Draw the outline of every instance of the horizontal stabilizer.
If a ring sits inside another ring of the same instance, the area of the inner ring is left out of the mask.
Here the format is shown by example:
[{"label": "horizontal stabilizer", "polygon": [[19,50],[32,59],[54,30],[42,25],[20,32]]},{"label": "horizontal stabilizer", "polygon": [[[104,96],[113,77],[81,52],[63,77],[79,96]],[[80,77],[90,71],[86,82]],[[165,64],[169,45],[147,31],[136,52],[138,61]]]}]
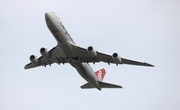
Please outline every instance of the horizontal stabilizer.
[{"label": "horizontal stabilizer", "polygon": [[122,88],[122,86],[117,85],[103,82],[99,82],[100,87],[103,88]]},{"label": "horizontal stabilizer", "polygon": [[89,83],[87,83],[81,86],[82,89],[94,88],[96,88]]},{"label": "horizontal stabilizer", "polygon": [[[122,86],[117,85],[103,82],[99,82],[100,87],[103,88],[122,88]],[[81,86],[82,89],[88,89],[97,88],[93,86],[89,83],[87,83]]]}]

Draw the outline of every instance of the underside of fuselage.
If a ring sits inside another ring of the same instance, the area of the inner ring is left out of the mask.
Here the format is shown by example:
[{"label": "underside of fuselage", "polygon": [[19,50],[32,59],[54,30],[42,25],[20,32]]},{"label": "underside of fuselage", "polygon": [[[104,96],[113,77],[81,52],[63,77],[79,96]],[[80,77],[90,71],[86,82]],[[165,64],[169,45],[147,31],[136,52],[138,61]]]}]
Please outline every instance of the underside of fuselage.
[{"label": "underside of fuselage", "polygon": [[100,90],[101,90],[101,89],[99,85],[98,80],[94,73],[94,72],[91,68],[89,64],[85,63],[81,63],[83,62],[80,63],[75,65],[75,67],[79,74],[89,83],[96,88]]},{"label": "underside of fuselage", "polygon": [[80,61],[78,58],[77,54],[76,54],[71,46],[71,44],[73,44],[75,45],[74,41],[72,39],[63,25],[59,18],[53,13],[46,13],[45,16],[47,26],[49,29],[51,33],[52,33],[58,44],[58,45],[65,56],[65,58],[69,59],[69,63],[73,66],[84,79],[93,86],[100,90],[102,89],[100,87],[98,81],[95,75],[93,70],[91,68],[89,64],[81,62]]}]

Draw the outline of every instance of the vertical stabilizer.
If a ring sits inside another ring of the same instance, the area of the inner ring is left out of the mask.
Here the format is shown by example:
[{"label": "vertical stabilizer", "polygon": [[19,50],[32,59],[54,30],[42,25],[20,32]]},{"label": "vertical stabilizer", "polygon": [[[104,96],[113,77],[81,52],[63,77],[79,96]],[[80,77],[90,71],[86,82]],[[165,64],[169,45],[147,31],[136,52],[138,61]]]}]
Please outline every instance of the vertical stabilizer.
[{"label": "vertical stabilizer", "polygon": [[105,68],[101,69],[95,72],[96,76],[97,77],[99,82],[103,82],[102,81],[106,73],[105,69],[103,69]]}]

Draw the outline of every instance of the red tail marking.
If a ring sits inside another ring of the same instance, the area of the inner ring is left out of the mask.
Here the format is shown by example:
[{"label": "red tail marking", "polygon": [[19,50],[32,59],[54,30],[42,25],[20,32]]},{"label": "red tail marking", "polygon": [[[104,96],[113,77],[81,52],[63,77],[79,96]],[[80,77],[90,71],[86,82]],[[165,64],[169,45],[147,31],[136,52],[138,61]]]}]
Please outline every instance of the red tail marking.
[{"label": "red tail marking", "polygon": [[106,73],[105,69],[104,68],[100,70],[95,72],[96,75],[98,79],[98,81],[102,82],[103,79]]}]

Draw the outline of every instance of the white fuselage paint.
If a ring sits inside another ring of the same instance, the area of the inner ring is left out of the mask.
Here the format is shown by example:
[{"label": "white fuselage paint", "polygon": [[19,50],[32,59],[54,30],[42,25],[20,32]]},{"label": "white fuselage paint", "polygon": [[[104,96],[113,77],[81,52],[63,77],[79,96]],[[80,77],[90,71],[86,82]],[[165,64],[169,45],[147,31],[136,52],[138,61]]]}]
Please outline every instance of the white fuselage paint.
[{"label": "white fuselage paint", "polygon": [[78,56],[71,46],[71,44],[76,45],[75,43],[68,33],[58,16],[57,16],[52,12],[47,12],[46,14],[45,12],[45,17],[46,23],[49,29],[55,38],[59,47],[60,51],[64,53],[63,54],[65,58],[70,59],[69,63],[73,66],[84,79],[89,83],[98,89],[101,90],[101,87],[99,85],[98,80],[89,64],[81,62],[81,61],[77,59],[73,60],[73,58],[78,58]]}]

